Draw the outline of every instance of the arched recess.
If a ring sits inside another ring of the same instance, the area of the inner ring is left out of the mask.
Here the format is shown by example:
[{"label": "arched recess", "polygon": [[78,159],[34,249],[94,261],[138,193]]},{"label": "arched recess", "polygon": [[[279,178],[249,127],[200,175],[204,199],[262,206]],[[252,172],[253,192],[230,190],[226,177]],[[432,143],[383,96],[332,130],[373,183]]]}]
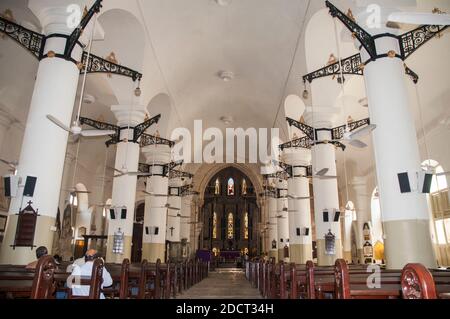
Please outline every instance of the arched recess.
[{"label": "arched recess", "polygon": [[[144,37],[145,31],[141,23],[134,14],[126,10],[114,8],[102,12],[98,19],[99,23],[105,31],[105,36],[103,41],[96,41],[93,46],[93,52],[97,55],[104,57],[108,57],[113,52],[118,63],[137,71],[142,72],[146,42]],[[117,99],[119,104],[129,105],[138,100],[134,95],[134,90],[137,84],[132,82],[130,78],[116,75],[106,76]]]},{"label": "arched recess", "polygon": [[444,168],[435,160],[430,159],[423,162],[422,165],[423,169],[438,174],[433,176],[430,192],[428,196],[428,202],[430,215],[431,227],[432,241],[434,245],[437,259],[440,266],[450,266],[450,215],[449,192],[447,180],[445,175],[439,175],[441,173],[444,173]]},{"label": "arched recess", "polygon": [[[301,122],[303,116],[306,109],[305,103],[303,101],[299,96],[295,95],[289,95],[285,100],[285,116],[290,118]],[[288,130],[290,139],[294,140],[303,136],[304,136],[304,133],[295,127],[288,126]]]},{"label": "arched recess", "polygon": [[82,235],[89,235],[91,228],[91,222],[92,208],[89,208],[89,197],[87,193],[87,189],[85,185],[79,182],[75,187],[77,192],[76,199],[77,197],[77,210],[75,228],[75,239],[79,240],[83,239]]},{"label": "arched recess", "polygon": [[172,105],[170,97],[164,93],[159,93],[151,99],[147,107],[150,116],[155,116],[161,114],[162,116],[160,120],[157,125],[152,126],[147,132],[150,134],[155,134],[157,130],[162,138],[170,138],[171,134],[170,130],[172,126],[172,122],[174,121],[174,117],[172,113]]}]

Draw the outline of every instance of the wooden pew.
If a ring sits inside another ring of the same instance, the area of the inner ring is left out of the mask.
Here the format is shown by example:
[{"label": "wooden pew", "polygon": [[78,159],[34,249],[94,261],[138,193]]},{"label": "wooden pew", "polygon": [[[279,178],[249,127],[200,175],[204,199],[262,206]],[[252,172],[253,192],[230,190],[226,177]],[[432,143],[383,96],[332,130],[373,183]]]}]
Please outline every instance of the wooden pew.
[{"label": "wooden pew", "polygon": [[90,287],[88,296],[75,296],[72,294],[72,290],[69,290],[69,299],[88,299],[92,300],[96,299],[100,299],[101,287],[103,280],[102,276],[103,274],[104,263],[102,259],[98,258],[94,260],[91,276],[90,278],[81,278],[80,283],[82,285],[89,285]]},{"label": "wooden pew", "polygon": [[32,285],[31,295],[30,298],[33,299],[54,299],[54,295],[56,287],[54,276],[56,265],[54,258],[50,256],[44,256],[39,259],[36,268],[36,270]]}]

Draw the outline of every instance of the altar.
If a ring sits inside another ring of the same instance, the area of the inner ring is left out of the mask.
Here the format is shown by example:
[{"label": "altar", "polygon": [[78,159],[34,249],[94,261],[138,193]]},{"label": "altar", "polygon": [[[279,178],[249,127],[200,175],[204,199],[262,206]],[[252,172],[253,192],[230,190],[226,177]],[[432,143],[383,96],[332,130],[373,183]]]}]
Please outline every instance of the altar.
[{"label": "altar", "polygon": [[236,259],[241,257],[241,252],[239,251],[222,251],[221,250],[220,255],[221,258],[226,260],[227,261],[235,261]]}]

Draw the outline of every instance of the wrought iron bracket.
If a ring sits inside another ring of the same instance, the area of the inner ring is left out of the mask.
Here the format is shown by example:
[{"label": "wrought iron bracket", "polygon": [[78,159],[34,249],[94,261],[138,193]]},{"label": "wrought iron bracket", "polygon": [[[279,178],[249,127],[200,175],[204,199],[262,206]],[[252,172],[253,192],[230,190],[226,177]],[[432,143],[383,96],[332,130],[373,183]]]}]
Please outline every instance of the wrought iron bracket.
[{"label": "wrought iron bracket", "polygon": [[112,138],[106,142],[106,146],[108,147],[112,145],[116,144],[120,142],[120,133],[121,129],[119,126],[103,122],[98,121],[91,119],[83,117],[82,118],[81,116],[79,120],[81,125],[86,125],[94,128],[100,130],[112,130],[116,132],[115,134],[110,136]]},{"label": "wrought iron bracket", "polygon": [[65,49],[64,54],[65,57],[71,57],[73,49],[79,40],[84,30],[94,15],[94,14],[99,13],[102,7],[102,0],[96,0],[96,1],[86,14],[83,17],[79,25],[74,30],[67,40]]},{"label": "wrought iron bracket", "polygon": [[309,138],[312,140],[314,140],[314,128],[305,124],[299,122],[290,118],[286,118],[287,121],[290,126],[293,126],[297,128],[301,131]]},{"label": "wrought iron bracket", "polygon": [[354,121],[347,124],[332,129],[332,139],[335,140],[339,140],[343,138],[344,138],[344,134],[346,133],[347,127],[351,133],[358,129],[364,126],[369,125],[370,125],[370,118],[366,118],[358,121]]},{"label": "wrought iron bracket", "polygon": [[406,75],[408,75],[415,84],[417,84],[419,80],[419,76],[413,71],[405,64],[405,71]]},{"label": "wrought iron bracket", "polygon": [[342,74],[357,75],[363,75],[363,70],[361,56],[359,53],[343,59],[339,62],[334,63],[329,65],[303,76],[303,80],[304,82],[308,81],[310,83],[314,80],[320,78],[330,76],[338,76]]},{"label": "wrought iron bracket", "polygon": [[178,178],[183,179],[181,178],[191,179],[195,176],[194,175],[190,173],[181,171],[179,170],[171,170],[169,174],[169,179],[176,179]]},{"label": "wrought iron bracket", "polygon": [[175,144],[176,143],[167,139],[162,138],[144,133],[145,134],[142,134],[140,141],[140,146],[143,147],[155,145],[166,145],[172,148]]},{"label": "wrought iron bracket", "polygon": [[447,26],[443,26],[423,25],[398,37],[400,44],[401,54],[402,60],[406,60],[410,56],[417,50],[426,43],[437,35],[439,35],[443,31],[449,27]]},{"label": "wrought iron bracket", "polygon": [[283,151],[286,149],[297,148],[311,149],[311,139],[308,137],[303,137],[285,143],[279,146],[280,150]]},{"label": "wrought iron bracket", "polygon": [[36,59],[41,59],[42,52],[45,45],[45,36],[21,26],[16,23],[1,17],[0,18],[0,33],[4,34],[19,44],[31,53]]},{"label": "wrought iron bracket", "polygon": [[175,162],[171,162],[165,165],[164,170],[164,175],[168,177],[169,177],[170,172],[175,169],[175,168],[180,166],[183,165],[184,161],[182,160]]},{"label": "wrought iron bracket", "polygon": [[137,142],[144,132],[153,125],[157,123],[158,123],[161,118],[161,114],[158,115],[138,125],[134,128],[134,135],[133,142],[137,143]]},{"label": "wrought iron bracket", "polygon": [[259,195],[262,196],[269,196],[267,197],[277,198],[277,192],[276,188],[269,186],[265,186],[264,188],[264,192]]},{"label": "wrought iron bracket", "polygon": [[335,146],[337,148],[341,148],[343,152],[344,151],[346,150],[346,146],[343,144],[339,142],[335,141],[317,141],[319,142],[314,142],[314,145],[327,144],[331,144]]},{"label": "wrought iron bracket", "polygon": [[354,21],[351,19],[332,4],[328,1],[326,1],[326,5],[329,9],[330,13],[332,17],[337,18],[351,31],[353,36],[356,37],[361,44],[366,50],[370,56],[372,60],[377,60],[377,52],[374,38],[366,31],[362,28]]},{"label": "wrought iron bracket", "polygon": [[122,76],[130,77],[134,81],[139,81],[142,79],[143,75],[140,73],[127,67],[117,64],[111,62],[105,59],[95,55],[90,54],[89,61],[87,61],[88,53],[83,51],[82,62],[83,67],[80,71],[81,75],[85,70],[87,64],[88,66],[87,73],[101,73],[114,74]]}]

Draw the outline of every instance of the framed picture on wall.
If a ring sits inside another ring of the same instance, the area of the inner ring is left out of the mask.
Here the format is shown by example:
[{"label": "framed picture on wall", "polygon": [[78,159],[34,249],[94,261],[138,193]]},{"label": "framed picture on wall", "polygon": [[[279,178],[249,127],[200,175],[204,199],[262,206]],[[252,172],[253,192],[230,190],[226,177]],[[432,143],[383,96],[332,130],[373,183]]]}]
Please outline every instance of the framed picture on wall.
[{"label": "framed picture on wall", "polygon": [[0,177],[0,211],[8,212],[10,203],[10,198],[6,197],[5,195],[4,182],[4,178],[2,177]]},{"label": "framed picture on wall", "polygon": [[0,215],[0,232],[4,232],[6,228],[7,218],[8,217],[4,215]]}]

